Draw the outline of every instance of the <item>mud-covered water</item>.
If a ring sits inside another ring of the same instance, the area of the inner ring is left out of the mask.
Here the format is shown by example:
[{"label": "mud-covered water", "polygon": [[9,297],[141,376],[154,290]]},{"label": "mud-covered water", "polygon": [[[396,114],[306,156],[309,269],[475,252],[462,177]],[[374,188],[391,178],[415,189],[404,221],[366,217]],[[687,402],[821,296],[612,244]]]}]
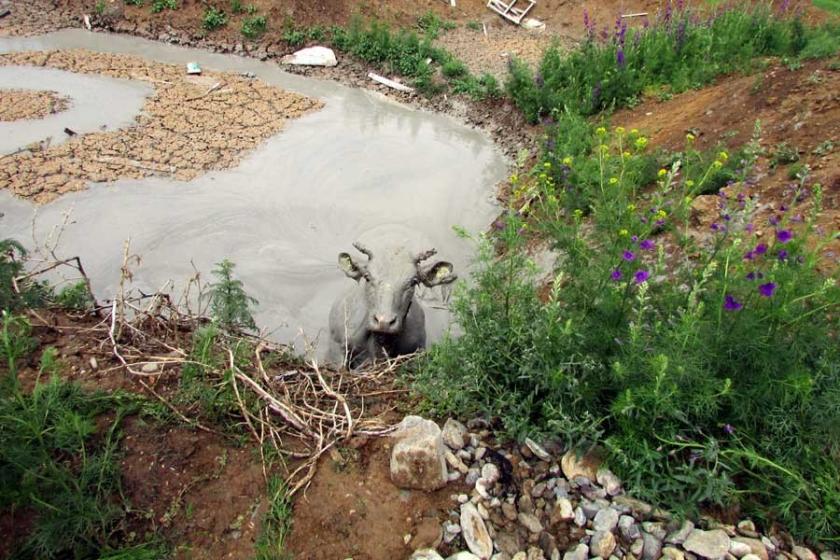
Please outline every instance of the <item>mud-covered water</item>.
[{"label": "mud-covered water", "polygon": [[[358,238],[388,243],[380,231],[414,232],[420,244],[432,244],[462,272],[467,271],[474,247],[454,234],[453,225],[474,233],[484,230],[498,211],[494,203],[495,186],[506,174],[507,163],[487,137],[444,116],[417,111],[368,92],[287,74],[274,64],[176,47],[134,38],[70,30],[33,38],[0,40],[0,51],[76,48],[137,55],[167,63],[199,62],[207,69],[234,72],[251,72],[271,84],[325,101],[324,109],[292,121],[232,169],[208,173],[186,183],[160,177],[120,181],[70,194],[37,209],[36,236],[43,237],[72,209],[72,223],[63,234],[60,254],[81,256],[100,298],[110,298],[117,288],[124,241],[130,238],[132,251],[143,258],[134,275],[134,286],[150,292],[172,279],[178,290],[197,268],[208,281],[213,264],[227,257],[234,262],[247,290],[260,301],[255,318],[276,340],[301,342],[302,331],[310,341],[324,336],[329,307],[335,297],[352,283],[336,268],[336,256]],[[0,238],[14,236],[32,246],[30,231],[35,206],[0,190]],[[447,314],[435,306],[440,294],[427,294],[427,321],[432,338],[447,324]],[[122,103],[121,91],[102,80],[101,91],[114,105]],[[47,88],[63,93],[63,81],[59,75]]]}]

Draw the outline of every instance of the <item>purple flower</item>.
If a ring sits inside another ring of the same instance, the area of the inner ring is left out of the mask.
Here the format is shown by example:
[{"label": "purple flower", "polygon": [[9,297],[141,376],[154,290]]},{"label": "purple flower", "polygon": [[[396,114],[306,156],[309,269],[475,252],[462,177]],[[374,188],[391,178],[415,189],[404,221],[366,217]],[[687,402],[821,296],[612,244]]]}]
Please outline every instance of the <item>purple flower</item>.
[{"label": "purple flower", "polygon": [[641,242],[639,246],[643,250],[648,251],[654,249],[656,245],[654,241],[649,239],[646,239]]},{"label": "purple flower", "polygon": [[746,279],[750,280],[751,281],[755,279],[756,278],[756,274],[753,270],[746,275]]},{"label": "purple flower", "polygon": [[622,257],[624,260],[629,262],[634,260],[635,259],[635,255],[632,251],[626,250],[625,252],[624,250]]},{"label": "purple flower", "polygon": [[762,284],[758,286],[758,290],[761,296],[768,298],[772,297],[776,289],[776,284],[772,282],[767,282],[769,283]]},{"label": "purple flower", "polygon": [[619,47],[617,50],[616,55],[616,59],[617,67],[619,68],[623,68],[625,64],[625,57],[624,53],[623,48]]},{"label": "purple flower", "polygon": [[764,255],[767,251],[767,245],[763,243],[761,243],[756,246],[754,250],[755,254]]},{"label": "purple flower", "polygon": [[777,255],[779,260],[782,261],[786,260],[788,256],[788,251],[784,250],[780,250]]},{"label": "purple flower", "polygon": [[721,228],[720,227],[717,223],[712,223],[710,227],[711,230],[713,231],[717,231]]},{"label": "purple flower", "polygon": [[788,243],[793,237],[793,233],[789,230],[777,230],[776,235],[776,239],[781,243]]},{"label": "purple flower", "polygon": [[748,223],[745,227],[745,231],[751,234],[754,230],[754,226],[752,223]]},{"label": "purple flower", "polygon": [[649,272],[643,269],[639,269],[634,275],[634,281],[638,284],[644,283],[650,276]]},{"label": "purple flower", "polygon": [[631,239],[634,243],[638,241],[639,237],[637,235],[633,235],[631,238]]},{"label": "purple flower", "polygon": [[780,220],[779,219],[777,216],[771,216],[768,220],[769,224],[774,226],[778,224]]},{"label": "purple flower", "polygon": [[754,259],[755,253],[754,251],[749,251],[744,255],[743,260],[748,261],[750,261]]},{"label": "purple flower", "polygon": [[724,308],[728,311],[736,311],[741,309],[744,306],[739,302],[732,296],[727,294],[725,297]]},{"label": "purple flower", "polygon": [[730,424],[728,424],[728,423],[724,425],[723,430],[726,434],[731,435],[735,432],[735,428]]},{"label": "purple flower", "polygon": [[611,280],[616,282],[622,279],[622,272],[617,268],[616,267],[611,274]]}]

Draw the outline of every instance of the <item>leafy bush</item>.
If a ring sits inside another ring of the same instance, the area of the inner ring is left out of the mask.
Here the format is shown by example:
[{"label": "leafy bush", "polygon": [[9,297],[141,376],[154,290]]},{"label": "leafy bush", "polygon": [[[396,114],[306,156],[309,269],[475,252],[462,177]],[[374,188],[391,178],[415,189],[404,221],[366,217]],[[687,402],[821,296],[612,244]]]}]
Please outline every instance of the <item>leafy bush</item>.
[{"label": "leafy bush", "polygon": [[[691,510],[701,504],[741,505],[760,518],[782,520],[796,535],[827,541],[840,532],[840,390],[840,314],[840,293],[835,278],[824,278],[817,271],[821,240],[814,235],[813,219],[820,206],[821,188],[801,182],[784,209],[765,223],[756,223],[752,168],[759,149],[752,143],[739,152],[733,183],[717,196],[719,217],[699,239],[688,228],[693,200],[734,157],[722,149],[704,169],[689,162],[704,157],[688,146],[667,168],[656,169],[639,133],[600,128],[580,139],[571,133],[553,145],[554,157],[541,162],[528,180],[513,178],[518,205],[497,223],[496,247],[483,243],[473,286],[459,288],[452,306],[464,335],[431,348],[411,381],[436,412],[498,415],[511,435],[560,434],[571,444],[603,442],[612,465],[640,497]],[[551,240],[561,256],[546,297],[522,248],[523,233],[532,227]],[[572,114],[563,122],[584,131],[585,121]]]},{"label": "leafy bush", "polygon": [[151,13],[159,13],[165,10],[178,10],[178,5],[177,0],[153,0],[151,8]]},{"label": "leafy bush", "polygon": [[80,281],[65,287],[53,298],[53,302],[61,308],[76,311],[80,311],[84,312],[92,310],[95,304],[95,301],[88,288],[88,286],[84,281]]},{"label": "leafy bush", "polygon": [[45,304],[51,296],[51,290],[44,282],[26,281],[18,282],[14,280],[24,273],[24,262],[28,255],[26,249],[17,241],[10,239],[0,240],[0,310],[15,311],[26,308],[39,307]]},{"label": "leafy bush", "polygon": [[707,18],[688,10],[673,10],[668,3],[665,12],[651,25],[642,29],[627,29],[625,21],[619,20],[612,31],[606,28],[598,34],[594,22],[585,17],[589,37],[581,47],[565,55],[556,47],[547,49],[536,73],[522,62],[512,61],[506,87],[509,94],[530,121],[535,122],[541,117],[564,107],[583,114],[594,114],[605,109],[628,105],[647,89],[668,85],[672,94],[705,84],[721,74],[748,68],[758,56],[825,56],[835,53],[840,46],[837,24],[827,24],[820,28],[806,29],[797,17],[780,16],[763,6],[752,8],[726,6]]},{"label": "leafy bush", "polygon": [[292,517],[292,505],[284,481],[279,476],[273,476],[269,479],[267,491],[269,500],[268,507],[263,519],[260,534],[255,544],[256,553],[255,560],[285,560],[291,557],[285,549],[286,539],[291,529]]},{"label": "leafy bush", "polygon": [[242,3],[242,0],[231,0],[230,4],[232,13],[237,14],[244,13],[245,9]]},{"label": "leafy bush", "polygon": [[252,15],[244,19],[241,28],[241,34],[248,39],[255,39],[263,35],[267,29],[267,18],[263,15]]},{"label": "leafy bush", "polygon": [[418,28],[422,30],[426,35],[433,39],[437,38],[439,35],[441,30],[450,30],[455,28],[458,26],[453,22],[444,20],[430,10],[418,17],[417,24]]},{"label": "leafy bush", "polygon": [[202,21],[202,26],[205,30],[212,31],[221,28],[227,24],[227,16],[224,11],[219,10],[211,5],[205,12]]},{"label": "leafy bush", "polygon": [[251,311],[251,306],[258,304],[257,300],[247,295],[242,282],[232,276],[235,265],[230,261],[225,259],[217,264],[213,272],[218,281],[210,285],[206,296],[210,301],[210,308],[212,319],[227,330],[244,329],[257,329]]}]

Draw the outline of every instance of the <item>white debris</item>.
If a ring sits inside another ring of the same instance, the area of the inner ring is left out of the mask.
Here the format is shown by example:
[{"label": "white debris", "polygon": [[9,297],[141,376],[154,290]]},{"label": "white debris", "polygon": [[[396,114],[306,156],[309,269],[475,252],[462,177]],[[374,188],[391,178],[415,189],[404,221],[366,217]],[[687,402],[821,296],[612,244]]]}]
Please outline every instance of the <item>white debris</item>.
[{"label": "white debris", "polygon": [[298,65],[334,67],[339,63],[333,50],[329,48],[320,46],[314,46],[297,51],[290,55],[285,56],[281,59],[281,63],[285,64]]}]

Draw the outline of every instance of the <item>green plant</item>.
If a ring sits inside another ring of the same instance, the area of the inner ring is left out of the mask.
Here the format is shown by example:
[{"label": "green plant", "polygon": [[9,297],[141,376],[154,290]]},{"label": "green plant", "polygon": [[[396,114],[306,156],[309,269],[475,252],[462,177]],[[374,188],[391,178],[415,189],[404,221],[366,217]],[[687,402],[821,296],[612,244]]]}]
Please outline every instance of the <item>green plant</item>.
[{"label": "green plant", "polygon": [[256,552],[255,556],[256,560],[287,560],[292,557],[285,550],[285,541],[291,529],[292,517],[292,505],[287,489],[282,478],[275,475],[270,478],[267,485],[268,501],[268,508],[263,518],[260,534],[255,544]]},{"label": "green plant", "polygon": [[446,21],[441,18],[431,10],[429,10],[417,18],[417,27],[424,32],[428,38],[434,39],[438,37],[441,30],[450,30],[456,28],[457,26],[454,22]]},{"label": "green plant", "polygon": [[241,34],[248,39],[255,39],[261,36],[266,32],[267,26],[267,18],[263,15],[253,15],[248,17],[244,18],[241,28]]},{"label": "green plant", "polygon": [[231,0],[230,4],[232,13],[237,14],[244,13],[245,10],[241,0]]},{"label": "green plant", "polygon": [[212,31],[221,28],[227,24],[227,16],[224,11],[221,11],[214,7],[208,7],[203,16],[202,22],[202,26],[205,30]]},{"label": "green plant", "polygon": [[34,349],[35,342],[31,335],[31,326],[25,317],[14,315],[3,309],[2,314],[2,325],[0,325],[0,349],[4,357],[7,370],[7,378],[3,384],[16,391],[19,385],[18,374],[18,367],[20,359],[26,356]]},{"label": "green plant", "polygon": [[79,281],[63,288],[53,299],[54,303],[60,307],[65,309],[84,312],[91,311],[95,305],[95,300],[91,294],[86,281]]},{"label": "green plant", "polygon": [[256,326],[251,311],[251,306],[258,304],[257,300],[247,295],[242,282],[233,276],[234,264],[225,258],[224,260],[216,264],[213,274],[218,281],[211,284],[205,297],[209,299],[211,316],[220,325],[226,330],[245,329],[254,330]]},{"label": "green plant", "polygon": [[466,27],[471,30],[474,31],[482,31],[483,28],[481,23],[477,21],[473,20],[467,22]]},{"label": "green plant", "polygon": [[779,165],[785,165],[797,162],[800,159],[799,154],[799,150],[794,146],[792,146],[786,142],[781,142],[775,146],[772,155],[770,159],[771,167],[775,168]]},{"label": "green plant", "polygon": [[107,6],[105,0],[98,0],[96,4],[94,9],[96,14],[100,16],[104,14]]},{"label": "green plant", "polygon": [[124,0],[124,2],[128,5],[139,6],[137,7],[143,6],[144,2],[144,0]]},{"label": "green plant", "polygon": [[152,0],[151,11],[153,13],[159,13],[165,10],[178,10],[178,5],[177,0]]},{"label": "green plant", "polygon": [[830,140],[826,140],[822,142],[816,147],[812,150],[812,154],[819,156],[823,156],[827,155],[833,151],[834,147],[834,143]]}]

